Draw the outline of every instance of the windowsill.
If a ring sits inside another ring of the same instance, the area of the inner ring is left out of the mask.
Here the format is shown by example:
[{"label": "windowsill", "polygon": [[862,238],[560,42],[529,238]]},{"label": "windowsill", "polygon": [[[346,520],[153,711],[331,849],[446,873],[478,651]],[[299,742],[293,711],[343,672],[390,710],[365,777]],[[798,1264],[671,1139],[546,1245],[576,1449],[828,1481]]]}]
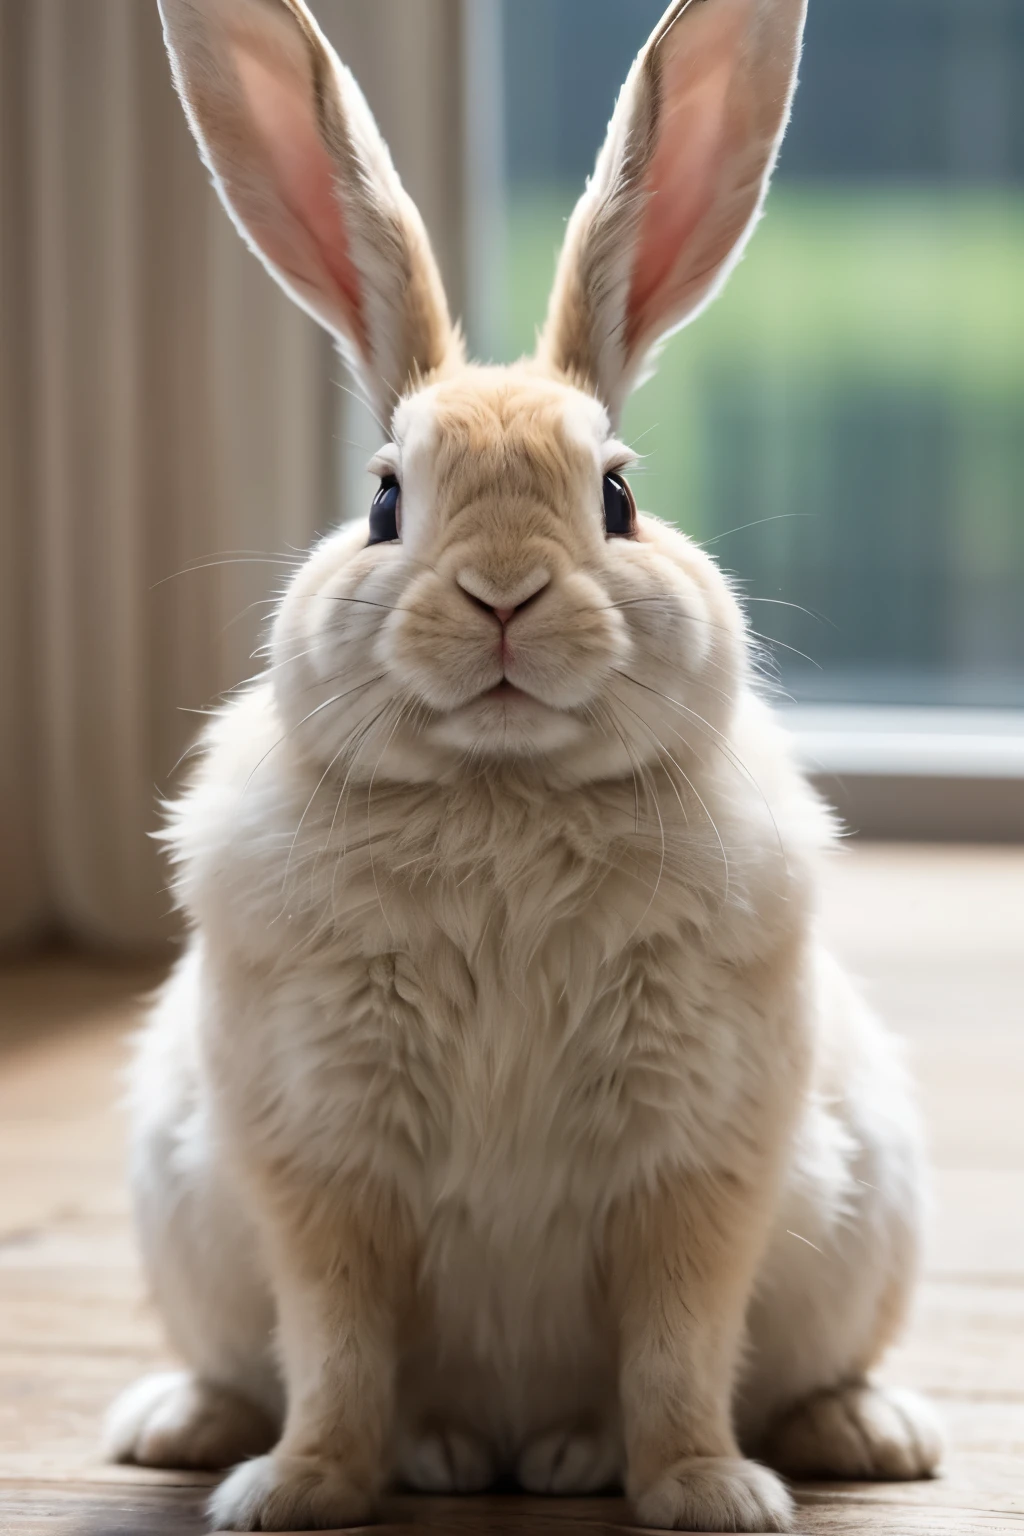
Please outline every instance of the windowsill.
[{"label": "windowsill", "polygon": [[796,739],[803,764],[849,831],[869,837],[907,841],[1024,842],[1024,711],[883,706],[797,705],[779,710]]},{"label": "windowsill", "polygon": [[779,710],[797,741],[804,765],[811,773],[913,778],[1024,780],[1024,711],[885,706],[795,705]]}]

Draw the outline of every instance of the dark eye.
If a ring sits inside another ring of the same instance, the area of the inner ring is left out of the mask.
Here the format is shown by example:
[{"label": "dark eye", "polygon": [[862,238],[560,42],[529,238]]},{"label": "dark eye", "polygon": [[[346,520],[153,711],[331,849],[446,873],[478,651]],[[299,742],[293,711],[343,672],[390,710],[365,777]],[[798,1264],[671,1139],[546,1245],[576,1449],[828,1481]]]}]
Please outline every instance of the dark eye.
[{"label": "dark eye", "polygon": [[604,475],[603,488],[605,529],[608,536],[630,538],[635,536],[636,528],[636,508],[632,493],[622,476],[615,472]]},{"label": "dark eye", "polygon": [[368,546],[382,543],[395,542],[400,539],[400,506],[401,492],[397,478],[392,475],[384,476],[370,508]]}]

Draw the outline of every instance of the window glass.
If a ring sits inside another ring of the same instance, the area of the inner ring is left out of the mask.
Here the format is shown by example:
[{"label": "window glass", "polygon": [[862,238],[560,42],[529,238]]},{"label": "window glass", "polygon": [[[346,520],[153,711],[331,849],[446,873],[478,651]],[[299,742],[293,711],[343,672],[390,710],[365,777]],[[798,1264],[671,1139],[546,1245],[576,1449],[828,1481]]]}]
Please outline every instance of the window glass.
[{"label": "window glass", "polygon": [[[784,687],[794,698],[913,703],[1024,704],[1024,4],[1007,0],[821,0],[812,5],[796,111],[764,220],[723,298],[666,348],[658,374],[631,401],[623,436],[646,456],[634,482],[640,504],[708,544],[748,595],[752,627],[770,638]],[[589,170],[627,66],[664,8],[660,0],[503,0],[505,275],[501,351],[508,358],[530,348],[543,311],[564,222]]]}]

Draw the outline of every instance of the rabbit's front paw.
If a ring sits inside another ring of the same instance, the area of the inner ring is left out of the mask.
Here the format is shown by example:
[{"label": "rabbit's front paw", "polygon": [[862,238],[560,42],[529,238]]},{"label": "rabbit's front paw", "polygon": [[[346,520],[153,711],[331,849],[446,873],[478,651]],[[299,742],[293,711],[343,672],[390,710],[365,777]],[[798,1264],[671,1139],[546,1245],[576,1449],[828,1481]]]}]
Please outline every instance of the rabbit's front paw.
[{"label": "rabbit's front paw", "polygon": [[784,1532],[792,1530],[793,1504],[781,1482],[770,1472],[755,1463],[735,1457],[697,1457],[681,1460],[653,1485],[633,1500],[640,1524],[655,1528],[707,1532]]},{"label": "rabbit's front paw", "polygon": [[357,1488],[339,1464],[321,1459],[270,1454],[240,1465],[220,1486],[209,1501],[208,1512],[214,1530],[249,1531],[299,1531],[328,1529],[364,1524],[372,1517],[373,1500],[366,1490]]},{"label": "rabbit's front paw", "polygon": [[167,1372],[144,1377],[122,1393],[108,1414],[104,1435],[104,1450],[107,1460],[165,1469],[218,1470],[235,1465],[246,1457],[268,1450],[277,1438],[276,1429],[261,1410],[233,1392],[184,1372]]}]

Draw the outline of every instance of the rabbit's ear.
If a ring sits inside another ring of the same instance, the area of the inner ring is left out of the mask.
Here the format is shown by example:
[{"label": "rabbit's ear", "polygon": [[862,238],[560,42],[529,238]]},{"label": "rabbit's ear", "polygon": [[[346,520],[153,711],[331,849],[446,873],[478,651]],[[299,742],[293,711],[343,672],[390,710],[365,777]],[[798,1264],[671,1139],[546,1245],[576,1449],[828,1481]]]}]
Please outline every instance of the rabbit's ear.
[{"label": "rabbit's ear", "polygon": [[190,123],[219,194],[244,238],[290,295],[339,339],[383,423],[389,423],[397,398],[416,377],[429,374],[460,348],[422,220],[403,188],[362,93],[321,32],[302,0],[159,0],[175,81]]},{"label": "rabbit's ear", "polygon": [[788,118],[800,49],[807,0],[674,0],[635,63],[620,96],[594,174],[569,223],[540,349],[544,361],[595,389],[616,418],[647,357],[657,340],[693,318],[716,294],[740,256],[757,219]]}]

